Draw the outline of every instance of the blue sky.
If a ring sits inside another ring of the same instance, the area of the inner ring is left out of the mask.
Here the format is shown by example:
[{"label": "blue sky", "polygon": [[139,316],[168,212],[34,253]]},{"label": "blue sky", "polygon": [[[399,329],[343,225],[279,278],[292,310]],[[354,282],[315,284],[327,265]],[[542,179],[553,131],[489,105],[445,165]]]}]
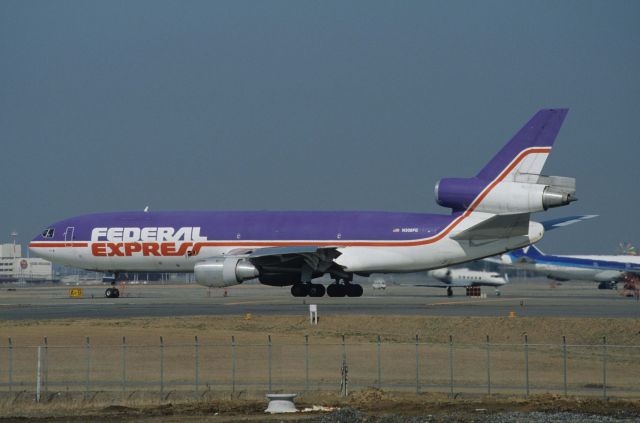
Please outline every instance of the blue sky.
[{"label": "blue sky", "polygon": [[94,211],[141,210],[148,205],[154,210],[286,210],[382,210],[443,212],[433,199],[433,185],[441,176],[472,176],[541,107],[567,107],[571,109],[545,169],[548,174],[577,177],[579,202],[537,217],[542,219],[571,214],[599,214],[600,218],[549,234],[539,245],[545,251],[561,253],[614,252],[620,240],[639,243],[637,186],[640,145],[640,4],[636,1],[484,1],[425,2],[181,1],[4,1],[0,2],[0,241],[8,241],[13,229],[24,244],[51,221]]}]

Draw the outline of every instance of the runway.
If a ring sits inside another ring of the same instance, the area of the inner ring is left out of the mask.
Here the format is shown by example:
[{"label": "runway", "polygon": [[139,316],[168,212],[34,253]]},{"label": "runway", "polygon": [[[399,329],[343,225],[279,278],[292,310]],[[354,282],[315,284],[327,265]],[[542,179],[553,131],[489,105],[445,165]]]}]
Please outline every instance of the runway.
[{"label": "runway", "polygon": [[464,296],[464,289],[454,289],[454,297],[447,298],[444,289],[419,287],[409,284],[388,286],[386,290],[375,290],[366,285],[364,296],[359,298],[293,298],[288,289],[251,284],[227,288],[228,296],[224,298],[222,290],[212,290],[196,285],[130,285],[125,288],[123,298],[109,299],[104,297],[105,285],[83,286],[84,298],[69,298],[69,286],[46,287],[28,286],[0,287],[0,319],[5,320],[76,318],[112,318],[209,315],[285,315],[308,314],[308,304],[317,304],[321,316],[340,314],[479,316],[506,317],[512,312],[521,317],[585,317],[640,318],[640,302],[633,298],[627,298],[612,290],[597,290],[595,284],[575,282],[569,282],[553,288],[543,279],[514,281],[501,289],[501,296],[497,296],[492,288],[482,288],[487,298],[469,298]]}]

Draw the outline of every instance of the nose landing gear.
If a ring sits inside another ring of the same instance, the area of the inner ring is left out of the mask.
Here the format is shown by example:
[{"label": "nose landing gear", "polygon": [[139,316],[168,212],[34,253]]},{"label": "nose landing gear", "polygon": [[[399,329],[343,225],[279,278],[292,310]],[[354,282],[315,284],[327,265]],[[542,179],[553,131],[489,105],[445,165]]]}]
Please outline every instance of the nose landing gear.
[{"label": "nose landing gear", "polygon": [[105,292],[105,297],[108,298],[117,298],[120,296],[120,292],[118,288],[113,287],[111,288],[107,288]]},{"label": "nose landing gear", "polygon": [[[113,273],[113,277],[108,277],[108,280],[112,281],[111,282],[111,287],[106,289],[105,293],[105,297],[108,298],[118,298],[120,295],[120,290],[115,286],[119,275],[119,273],[115,272],[117,273]],[[107,277],[105,277],[104,279],[103,277],[103,282],[106,281]]]}]

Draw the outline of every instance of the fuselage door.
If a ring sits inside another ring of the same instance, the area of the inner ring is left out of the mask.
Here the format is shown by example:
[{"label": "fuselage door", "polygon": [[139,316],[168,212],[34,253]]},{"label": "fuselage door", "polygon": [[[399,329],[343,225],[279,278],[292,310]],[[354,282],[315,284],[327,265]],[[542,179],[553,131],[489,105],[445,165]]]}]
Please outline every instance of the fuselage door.
[{"label": "fuselage door", "polygon": [[65,231],[65,246],[72,246],[72,243],[74,239],[74,234],[75,228],[73,227],[67,227]]}]

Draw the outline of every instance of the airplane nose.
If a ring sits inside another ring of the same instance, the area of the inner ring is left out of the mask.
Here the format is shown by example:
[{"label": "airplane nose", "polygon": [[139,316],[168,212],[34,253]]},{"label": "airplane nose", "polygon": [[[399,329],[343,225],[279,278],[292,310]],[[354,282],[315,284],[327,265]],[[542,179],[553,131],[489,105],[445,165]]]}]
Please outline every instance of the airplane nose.
[{"label": "airplane nose", "polygon": [[34,238],[30,241],[28,248],[30,256],[35,256],[40,258],[47,259],[47,258],[43,252],[43,248],[39,247],[38,245],[39,237]]},{"label": "airplane nose", "polygon": [[38,248],[33,247],[34,240],[32,240],[28,246],[29,254],[35,256],[39,256],[37,249]]}]

